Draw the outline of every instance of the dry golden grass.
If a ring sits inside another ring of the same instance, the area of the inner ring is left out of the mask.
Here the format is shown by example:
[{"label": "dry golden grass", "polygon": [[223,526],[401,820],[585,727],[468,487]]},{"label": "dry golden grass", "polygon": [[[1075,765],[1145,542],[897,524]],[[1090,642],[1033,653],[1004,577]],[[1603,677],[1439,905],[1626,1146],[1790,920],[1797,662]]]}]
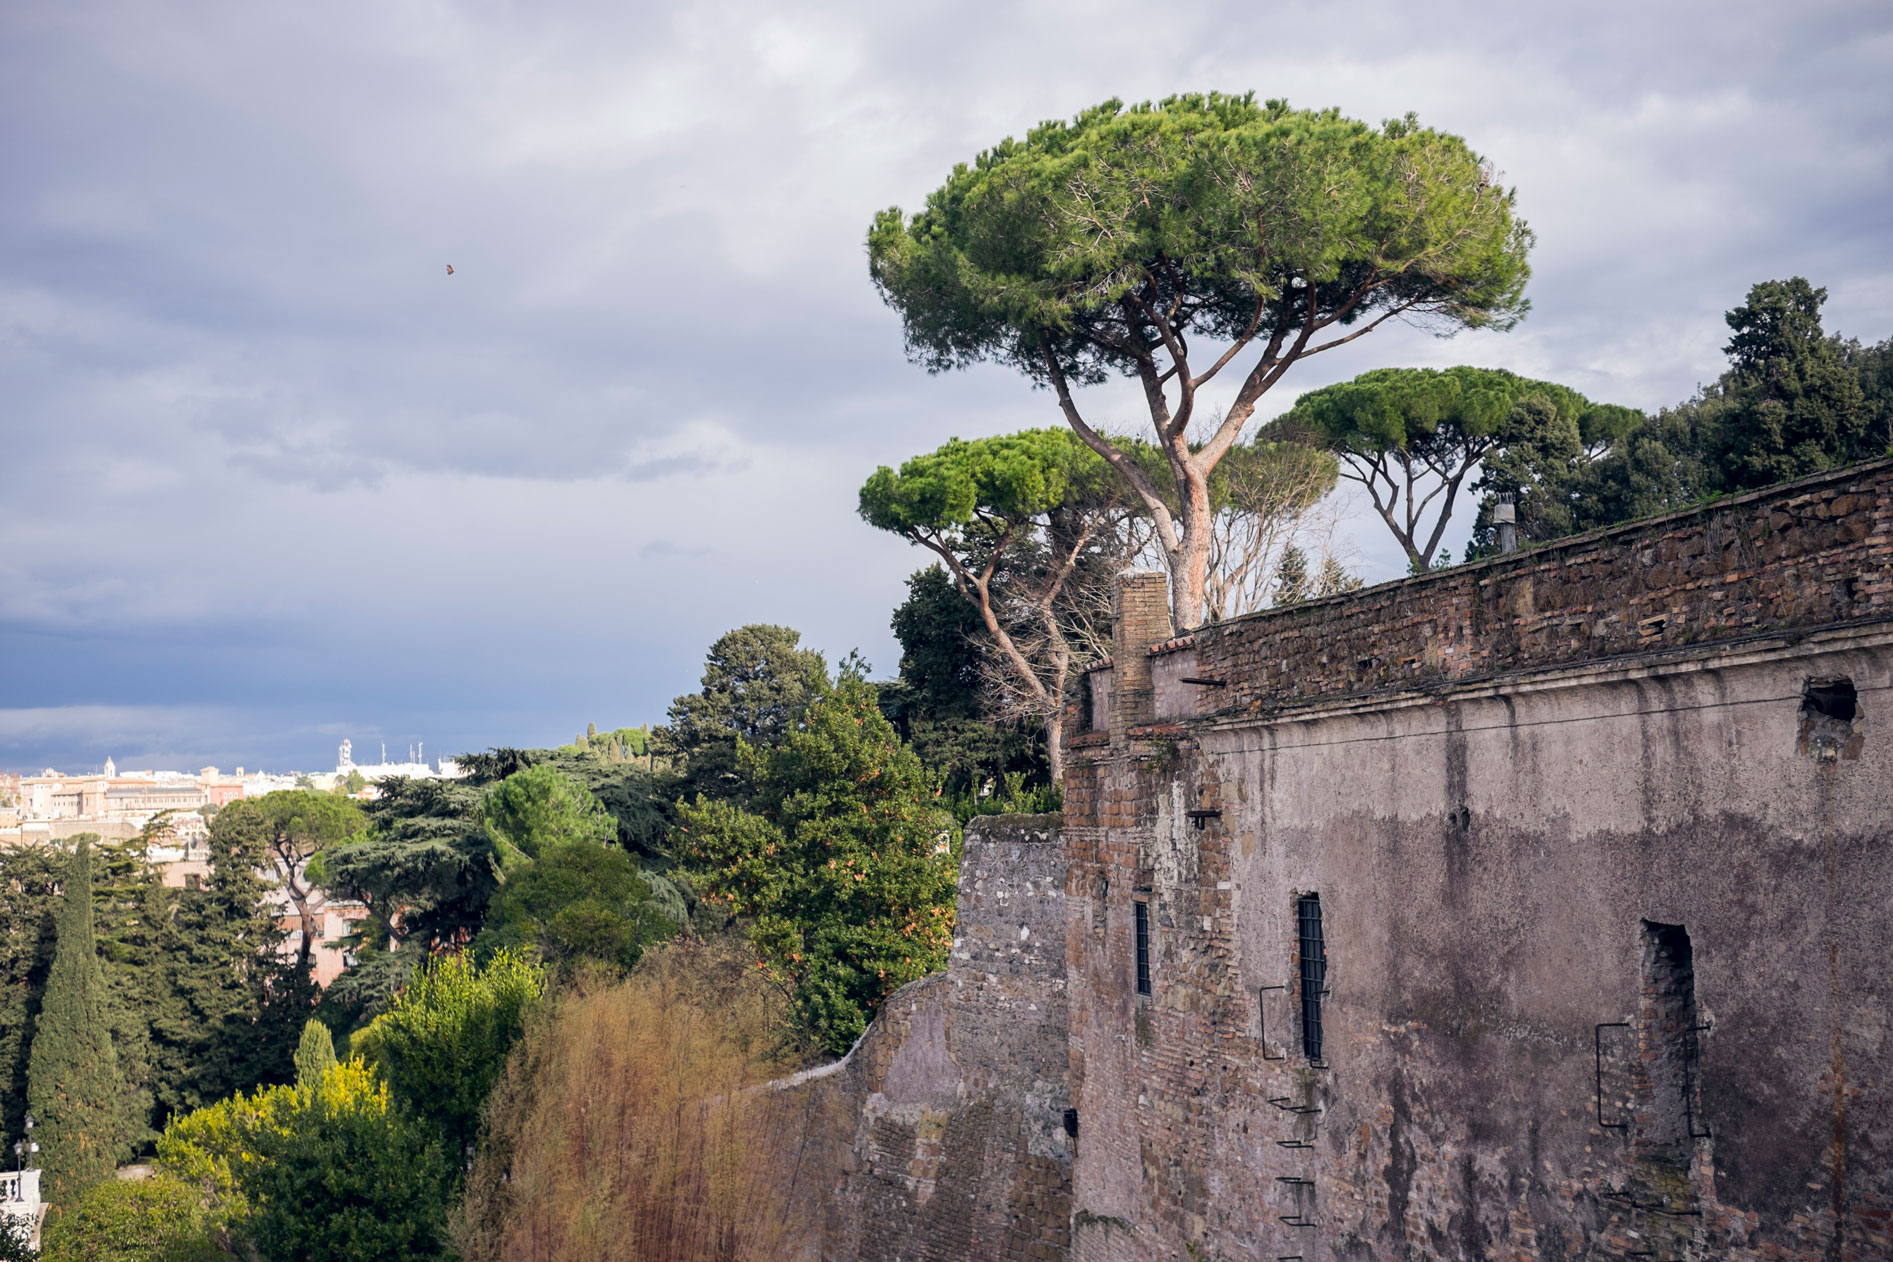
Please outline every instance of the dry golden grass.
[{"label": "dry golden grass", "polygon": [[624,981],[572,985],[547,1006],[523,1040],[489,1106],[489,1142],[471,1175],[456,1234],[466,1262],[732,1262],[788,1256],[807,1235],[779,1184],[805,1129],[788,1121],[773,1093],[744,1090],[795,1068],[783,1041],[787,1006],[734,949],[699,943],[681,943],[651,955]]}]

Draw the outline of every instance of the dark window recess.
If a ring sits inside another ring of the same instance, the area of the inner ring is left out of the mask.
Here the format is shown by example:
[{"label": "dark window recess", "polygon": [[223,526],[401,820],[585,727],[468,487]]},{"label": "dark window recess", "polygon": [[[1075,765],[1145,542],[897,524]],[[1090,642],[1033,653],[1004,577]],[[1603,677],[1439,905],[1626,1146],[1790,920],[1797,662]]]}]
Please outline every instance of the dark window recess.
[{"label": "dark window recess", "polygon": [[1805,689],[1802,708],[1804,716],[1819,716],[1845,723],[1852,723],[1858,714],[1857,690],[1850,678],[1810,680]]},{"label": "dark window recess", "polygon": [[1135,986],[1137,995],[1151,995],[1150,949],[1149,936],[1149,913],[1147,901],[1134,901],[1133,905],[1135,925]]},{"label": "dark window recess", "polygon": [[1311,1060],[1321,1060],[1323,1047],[1322,1002],[1325,989],[1327,964],[1321,907],[1318,895],[1309,894],[1298,899],[1299,973],[1302,1028],[1302,1051]]},{"label": "dark window recess", "polygon": [[1077,1138],[1079,1133],[1079,1120],[1077,1108],[1068,1108],[1063,1111],[1063,1128],[1070,1138]]},{"label": "dark window recess", "polygon": [[1708,1134],[1701,1124],[1698,1034],[1693,949],[1686,927],[1644,920],[1641,925],[1642,977],[1638,1033],[1637,1093],[1647,1104],[1638,1112],[1637,1147],[1650,1155],[1662,1156],[1686,1168],[1693,1140]]}]

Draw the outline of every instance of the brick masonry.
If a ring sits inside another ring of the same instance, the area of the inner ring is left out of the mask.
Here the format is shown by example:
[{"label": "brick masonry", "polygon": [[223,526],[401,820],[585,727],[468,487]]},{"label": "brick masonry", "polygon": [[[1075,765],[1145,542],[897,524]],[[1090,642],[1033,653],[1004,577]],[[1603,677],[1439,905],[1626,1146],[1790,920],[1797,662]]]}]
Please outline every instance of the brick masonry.
[{"label": "brick masonry", "polygon": [[[1149,644],[1147,701],[1127,705],[1121,681],[1072,706],[1065,820],[1072,1096],[1082,1127],[1073,1167],[1073,1256],[1082,1259],[1280,1258],[1601,1258],[1860,1259],[1893,1257],[1893,1049],[1888,1036],[1893,983],[1893,746],[1881,734],[1893,685],[1893,465],[1880,462],[1534,551],[1241,620]],[[1320,901],[1326,963],[1320,1060],[1305,1055],[1298,897]],[[1134,903],[1149,907],[1152,994],[1135,994]],[[1116,643],[1111,675],[1141,646]]]},{"label": "brick masonry", "polygon": [[[1333,1259],[1893,1259],[1893,740],[1893,463],[1878,462],[1506,557],[1173,636],[1159,575],[1123,577],[1113,657],[1073,689],[1064,818],[981,821],[969,830],[950,970],[898,992],[845,1063],[793,1091],[818,1093],[827,1128],[810,1147],[824,1258]],[[1310,984],[1297,902],[1318,898],[1325,974]],[[1150,994],[1137,993],[1136,905],[1148,910]]]}]

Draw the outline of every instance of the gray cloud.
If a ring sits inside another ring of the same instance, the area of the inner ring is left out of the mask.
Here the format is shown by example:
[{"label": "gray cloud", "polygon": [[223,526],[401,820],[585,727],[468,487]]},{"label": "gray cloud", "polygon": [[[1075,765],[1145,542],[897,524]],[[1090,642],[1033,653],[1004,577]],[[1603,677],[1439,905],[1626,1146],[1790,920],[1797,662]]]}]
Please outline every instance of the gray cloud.
[{"label": "gray cloud", "polygon": [[[996,369],[932,378],[903,361],[898,325],[866,281],[861,238],[875,209],[917,205],[951,167],[1002,137],[1100,100],[1221,86],[1378,119],[1407,112],[1465,135],[1506,173],[1539,234],[1532,316],[1517,333],[1440,339],[1393,327],[1299,370],[1282,387],[1300,391],[1380,364],[1473,362],[1513,367],[1645,408],[1676,401],[1721,368],[1722,314],[1757,279],[1800,272],[1830,287],[1829,327],[1875,339],[1893,333],[1893,251],[1887,240],[1893,21],[1883,4],[1320,5],[1087,5],[788,5],[732,0],[686,6],[355,3],[299,7],[95,2],[10,4],[0,19],[0,414],[0,642],[29,686],[5,703],[81,716],[65,729],[0,723],[0,764],[37,762],[43,746],[103,757],[79,736],[89,706],[180,707],[278,759],[319,762],[333,723],[420,730],[431,746],[562,739],[580,722],[648,719],[693,678],[706,640],[742,620],[789,621],[834,656],[854,645],[891,664],[886,615],[920,556],[855,520],[852,494],[866,472],[946,438],[1057,422],[1046,398]],[[1358,534],[1363,564],[1379,576],[1400,569],[1369,525]],[[1136,400],[1105,386],[1093,406],[1130,424]],[[150,748],[219,749],[216,739],[151,737]]]}]

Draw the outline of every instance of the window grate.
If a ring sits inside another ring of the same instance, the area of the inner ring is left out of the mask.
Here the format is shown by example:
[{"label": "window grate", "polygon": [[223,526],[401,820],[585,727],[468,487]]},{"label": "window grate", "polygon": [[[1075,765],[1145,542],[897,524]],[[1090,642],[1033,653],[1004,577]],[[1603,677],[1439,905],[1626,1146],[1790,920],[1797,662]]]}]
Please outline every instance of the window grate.
[{"label": "window grate", "polygon": [[1147,996],[1151,994],[1151,982],[1149,940],[1149,916],[1148,903],[1136,900],[1133,904],[1135,925],[1135,985],[1137,994]]},{"label": "window grate", "polygon": [[1310,1060],[1321,1061],[1323,1044],[1322,999],[1326,982],[1326,960],[1321,908],[1318,895],[1302,896],[1298,901],[1299,947],[1299,971],[1303,1052]]}]

